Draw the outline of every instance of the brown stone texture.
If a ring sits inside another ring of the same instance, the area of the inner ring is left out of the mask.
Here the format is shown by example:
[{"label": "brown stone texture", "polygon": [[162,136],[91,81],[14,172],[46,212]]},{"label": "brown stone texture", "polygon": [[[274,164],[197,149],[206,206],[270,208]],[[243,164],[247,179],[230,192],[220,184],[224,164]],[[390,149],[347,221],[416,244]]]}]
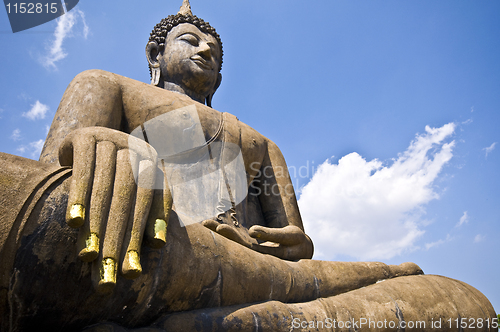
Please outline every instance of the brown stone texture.
[{"label": "brown stone texture", "polygon": [[[377,262],[332,262],[311,260],[314,245],[305,232],[285,160],[276,144],[228,113],[221,113],[210,107],[212,97],[221,82],[222,46],[214,29],[191,14],[189,2],[185,0],[180,14],[162,21],[152,33],[146,48],[153,86],[101,70],[90,70],[77,75],[64,93],[50,130],[39,162],[0,153],[0,331],[7,331],[223,331],[372,331],[463,331],[470,330],[472,319],[486,331],[495,331],[491,323],[495,313],[489,301],[477,290],[459,281],[439,276],[425,276],[416,264],[387,265]],[[197,180],[204,176],[211,179],[188,191],[177,190],[176,184]],[[198,173],[167,173],[167,163],[189,172],[203,161],[210,167],[199,167]],[[208,217],[188,223],[186,215],[207,209]],[[184,143],[185,148],[170,154],[163,150],[179,148]],[[456,325],[464,319],[468,328],[461,329]],[[206,198],[215,192],[214,202]]]}]

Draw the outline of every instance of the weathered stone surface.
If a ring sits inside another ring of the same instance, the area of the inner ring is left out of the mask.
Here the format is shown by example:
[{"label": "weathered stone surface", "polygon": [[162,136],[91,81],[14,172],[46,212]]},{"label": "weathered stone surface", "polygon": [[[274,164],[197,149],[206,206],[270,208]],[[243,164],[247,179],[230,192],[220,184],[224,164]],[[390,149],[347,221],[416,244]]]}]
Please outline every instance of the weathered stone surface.
[{"label": "weathered stone surface", "polygon": [[301,330],[314,331],[318,330],[333,331],[359,330],[364,331],[393,331],[406,329],[421,331],[460,331],[456,321],[466,317],[470,324],[469,318],[483,318],[485,325],[488,318],[491,323],[494,313],[487,299],[478,291],[465,283],[440,276],[430,275],[426,276],[411,276],[387,280],[373,285],[336,296],[318,299],[307,303],[284,303],[276,301],[270,301],[258,304],[237,306],[168,315],[157,323],[159,330],[172,331],[186,330],[191,331],[282,331]]},{"label": "weathered stone surface", "polygon": [[316,330],[308,322],[355,320],[425,322],[425,330],[440,330],[431,323],[441,320],[441,330],[459,330],[448,324],[459,318],[493,319],[495,314],[489,301],[474,288],[458,281],[438,276],[423,276],[419,267],[412,263],[391,266],[375,262],[330,262],[310,260],[313,253],[312,241],[305,233],[284,158],[274,143],[230,114],[211,109],[211,100],[221,81],[222,47],[219,36],[206,22],[191,15],[188,1],[184,1],[181,13],[166,19],[156,26],[146,48],[153,86],[118,75],[98,70],[86,71],[76,76],[65,92],[50,130],[39,162],[0,153],[0,327],[2,331],[55,330],[124,331],[138,328],[142,331],[286,331],[297,329]]},{"label": "weathered stone surface", "polygon": [[113,321],[129,327],[149,325],[165,313],[272,300],[287,302],[300,302],[339,294],[397,276],[422,273],[416,265],[388,266],[381,263],[351,263],[304,260],[293,262],[262,254],[223,237],[198,224],[180,227],[174,212],[170,217],[166,246],[159,250],[144,248],[142,254],[143,274],[134,280],[120,279],[112,293],[105,294],[96,292],[92,284],[99,281],[98,263],[85,263],[77,258],[76,246],[78,231],[65,225],[65,213],[71,177],[66,174],[55,181],[43,194],[19,233],[18,247],[13,266],[5,272],[10,282],[7,299],[8,310],[4,311],[4,322],[10,322],[20,330],[30,330],[40,326],[57,330],[80,329],[88,325],[102,321]]}]

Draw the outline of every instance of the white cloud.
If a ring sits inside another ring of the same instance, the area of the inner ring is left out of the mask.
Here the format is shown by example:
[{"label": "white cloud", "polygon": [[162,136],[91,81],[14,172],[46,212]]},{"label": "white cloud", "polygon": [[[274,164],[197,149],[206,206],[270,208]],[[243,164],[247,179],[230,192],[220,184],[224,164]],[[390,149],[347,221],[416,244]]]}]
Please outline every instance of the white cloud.
[{"label": "white cloud", "polygon": [[56,29],[54,33],[54,40],[52,44],[49,49],[49,53],[43,60],[44,66],[56,68],[55,63],[56,62],[63,59],[67,56],[62,47],[64,39],[70,34],[74,24],[75,24],[75,14],[72,12],[65,14],[58,19],[57,20],[57,25]]},{"label": "white cloud", "polygon": [[10,139],[15,140],[13,141],[17,141],[21,139],[21,134],[20,136],[21,132],[20,129],[15,129],[12,133],[10,137]]},{"label": "white cloud", "polygon": [[315,257],[319,259],[333,259],[335,255],[347,255],[362,259],[387,259],[400,254],[404,251],[416,249],[415,241],[424,234],[424,224],[425,204],[440,196],[434,190],[433,184],[445,164],[451,159],[454,142],[444,142],[455,132],[455,124],[451,123],[439,128],[433,128],[426,126],[424,134],[418,135],[405,152],[399,155],[390,166],[385,166],[377,159],[368,162],[355,152],[342,157],[336,165],[327,160],[320,166],[310,181],[302,190],[299,204],[306,231],[315,243]]},{"label": "white cloud", "polygon": [[476,235],[474,239],[474,243],[478,243],[483,241],[485,238],[486,237],[480,234],[479,234],[477,235]]},{"label": "white cloud", "polygon": [[45,142],[45,140],[41,139],[37,141],[35,141],[30,143],[31,153],[31,155],[33,158],[39,156],[41,152]]},{"label": "white cloud", "polygon": [[87,39],[88,35],[90,32],[90,30],[87,24],[85,19],[85,15],[83,11],[79,10],[75,10],[79,13],[82,20],[83,26],[83,33],[84,39]]},{"label": "white cloud", "polygon": [[56,67],[55,63],[63,59],[67,56],[63,48],[63,43],[66,38],[72,36],[72,31],[74,26],[77,22],[78,16],[81,18],[83,25],[83,35],[86,40],[89,33],[89,28],[85,20],[85,16],[83,12],[79,10],[74,9],[57,19],[57,25],[54,34],[54,39],[51,44],[48,48],[48,55],[42,58],[42,64],[46,67],[51,67],[55,69]]},{"label": "white cloud", "polygon": [[425,246],[426,250],[429,250],[430,248],[439,246],[445,242],[443,239],[441,239],[435,242],[430,243],[426,243]]},{"label": "white cloud", "polygon": [[426,250],[428,250],[434,247],[437,247],[443,244],[452,240],[452,238],[449,233],[446,238],[447,239],[441,239],[437,241],[429,243],[426,243],[425,246]]},{"label": "white cloud", "polygon": [[22,116],[27,118],[31,120],[42,119],[44,119],[49,108],[48,106],[41,103],[37,100],[34,105],[33,104],[31,110],[22,114]]},{"label": "white cloud", "polygon": [[22,100],[24,101],[28,101],[32,98],[29,95],[24,92],[23,92],[21,93],[17,96],[17,97]]},{"label": "white cloud", "polygon": [[494,150],[497,143],[497,142],[492,143],[489,147],[488,147],[481,149],[485,151],[485,157],[487,158],[490,153]]},{"label": "white cloud", "polygon": [[466,212],[465,210],[462,216],[456,226],[457,227],[459,227],[469,222],[469,218],[467,210]]},{"label": "white cloud", "polygon": [[30,143],[27,145],[22,145],[17,148],[17,151],[22,155],[29,154],[29,158],[30,157],[37,160],[40,155],[40,154],[46,140],[40,139],[38,141],[34,141]]}]

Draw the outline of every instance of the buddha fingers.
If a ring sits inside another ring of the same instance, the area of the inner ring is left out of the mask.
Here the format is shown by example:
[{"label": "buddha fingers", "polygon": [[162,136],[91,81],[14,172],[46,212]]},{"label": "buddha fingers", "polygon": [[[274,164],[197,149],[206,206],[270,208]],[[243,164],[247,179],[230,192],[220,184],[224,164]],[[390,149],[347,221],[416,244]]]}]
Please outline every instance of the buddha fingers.
[{"label": "buddha fingers", "polygon": [[111,291],[116,283],[117,265],[120,254],[121,247],[127,227],[130,212],[136,188],[131,163],[131,152],[127,149],[122,149],[117,152],[116,169],[113,190],[113,194],[103,242],[102,258],[100,269],[100,279],[98,283],[98,288],[105,292]]},{"label": "buddha fingers", "polygon": [[104,141],[97,144],[96,153],[96,158],[93,184],[89,210],[89,220],[80,231],[79,236],[79,258],[88,263],[94,260],[98,257],[101,236],[104,230],[106,223],[112,191],[111,190],[115,173],[117,148],[113,143],[108,141]]},{"label": "buddha fingers", "polygon": [[298,227],[293,225],[289,225],[282,228],[272,228],[256,225],[249,228],[249,235],[260,240],[273,242],[288,246],[296,245],[301,243],[305,240],[305,235],[303,231]]},{"label": "buddha fingers", "polygon": [[129,242],[126,251],[122,266],[122,274],[127,278],[136,278],[141,274],[142,270],[139,257],[142,240],[153,197],[153,191],[156,173],[156,165],[150,160],[143,160],[139,162],[136,197],[135,202],[134,211],[129,214],[132,216],[127,229],[125,243]]},{"label": "buddha fingers", "polygon": [[154,189],[152,202],[145,232],[147,243],[150,247],[158,249],[164,246],[166,242],[166,238],[168,222],[173,202],[171,193],[167,181],[164,170],[165,169],[156,169],[155,191]]},{"label": "buddha fingers", "polygon": [[[172,205],[172,198],[162,171],[157,168],[157,154],[154,148],[144,141],[122,132],[98,127],[90,127],[76,130],[65,138],[59,152],[61,166],[73,166],[73,174],[68,201],[66,220],[71,227],[80,228],[77,244],[80,259],[86,262],[93,262],[92,277],[95,287],[104,292],[110,292],[116,283],[119,262],[123,276],[127,278],[137,278],[142,272],[140,253],[143,236],[147,227],[153,241],[153,247],[158,248],[165,245],[167,222]],[[158,187],[164,190],[154,190]]]},{"label": "buddha fingers", "polygon": [[63,166],[69,166],[72,164],[73,168],[66,216],[66,220],[69,226],[75,228],[79,228],[84,224],[86,212],[86,208],[89,198],[94,169],[96,145],[96,141],[93,136],[87,137],[83,136],[74,136],[73,141],[69,144],[63,144],[60,150],[60,164]]}]

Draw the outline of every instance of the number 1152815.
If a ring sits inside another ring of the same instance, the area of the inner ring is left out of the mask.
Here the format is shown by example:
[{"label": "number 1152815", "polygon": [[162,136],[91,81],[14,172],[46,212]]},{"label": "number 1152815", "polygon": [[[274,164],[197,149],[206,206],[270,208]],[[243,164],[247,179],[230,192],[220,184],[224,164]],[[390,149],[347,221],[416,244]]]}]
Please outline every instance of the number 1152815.
[{"label": "number 1152815", "polygon": [[476,318],[478,319],[471,318],[451,319],[451,318],[447,320],[450,328],[484,328],[482,327],[491,328],[498,328],[499,326],[498,322],[498,318],[494,317],[496,318],[489,319]]},{"label": "number 1152815", "polygon": [[25,3],[9,3],[5,4],[8,14],[35,14],[50,13],[55,14],[58,10],[58,3],[44,3],[46,4],[38,3],[34,3],[29,2]]}]

